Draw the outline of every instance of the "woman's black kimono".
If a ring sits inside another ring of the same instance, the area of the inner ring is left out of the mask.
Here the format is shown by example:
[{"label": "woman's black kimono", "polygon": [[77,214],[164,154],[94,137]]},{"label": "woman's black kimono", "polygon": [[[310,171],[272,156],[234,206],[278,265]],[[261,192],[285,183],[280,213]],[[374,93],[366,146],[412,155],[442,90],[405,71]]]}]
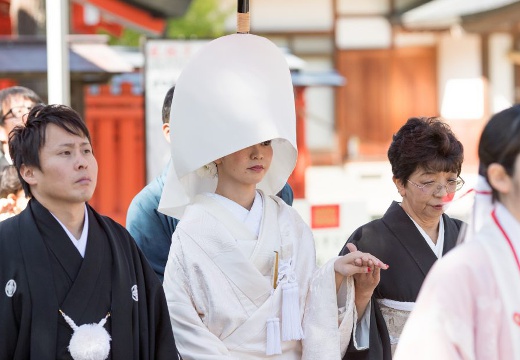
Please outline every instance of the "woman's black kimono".
[{"label": "woman's black kimono", "polygon": [[[389,336],[385,321],[375,299],[388,299],[403,302],[415,302],[424,279],[437,258],[413,222],[397,202],[393,202],[383,217],[363,225],[354,232],[346,242],[356,244],[358,250],[372,254],[390,266],[388,270],[381,271],[380,282],[374,291],[371,304],[371,311],[369,345],[369,349],[359,351],[350,346],[344,358],[349,360],[358,359],[383,360],[391,359],[391,350]],[[462,222],[443,214],[444,226],[444,243],[443,254],[454,248],[456,244]],[[349,252],[345,244],[339,255],[343,255]]]}]

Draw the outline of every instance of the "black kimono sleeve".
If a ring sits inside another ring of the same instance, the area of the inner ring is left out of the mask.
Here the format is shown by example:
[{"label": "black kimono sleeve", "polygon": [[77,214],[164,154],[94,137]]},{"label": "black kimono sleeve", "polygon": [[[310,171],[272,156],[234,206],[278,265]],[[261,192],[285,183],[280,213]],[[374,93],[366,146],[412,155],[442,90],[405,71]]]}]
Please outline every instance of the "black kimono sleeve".
[{"label": "black kimono sleeve", "polygon": [[[120,264],[119,268],[126,269],[115,274],[116,280],[113,289],[113,301],[119,304],[124,303],[128,298],[126,289],[130,289],[132,284],[136,284],[138,291],[138,301],[132,301],[131,309],[134,319],[132,324],[140,324],[132,330],[134,354],[139,354],[139,359],[158,360],[177,360],[178,354],[172,329],[167,305],[162,284],[131,236],[123,227],[107,217],[100,216],[95,213],[108,235],[113,249],[115,263]],[[112,343],[113,354],[127,354],[128,341],[124,341],[118,344]],[[121,325],[126,326],[128,319],[122,318],[120,324],[116,324],[114,318],[113,329]]]},{"label": "black kimono sleeve", "polygon": [[[369,348],[364,350],[357,350],[355,347],[352,337],[343,360],[391,360],[391,346],[388,332],[385,321],[379,307],[376,302],[376,298],[373,294],[371,298],[370,307],[370,320],[369,343]],[[358,247],[358,241],[363,231],[363,227],[354,232],[347,241],[347,243],[352,243]],[[341,250],[340,255],[344,255],[350,253],[345,243],[345,247]]]},{"label": "black kimono sleeve", "polygon": [[16,244],[15,239],[8,239],[13,235],[6,231],[0,231],[0,279],[3,290],[7,285],[8,281],[14,286],[10,292],[6,292],[2,291],[0,295],[0,338],[2,339],[0,343],[0,359],[21,359],[28,358],[30,345],[30,321],[21,318],[26,316],[26,311],[30,309],[30,302],[24,301],[28,299],[28,289],[26,285],[25,274],[13,263],[22,262],[20,254],[16,250]]},{"label": "black kimono sleeve", "polygon": [[147,352],[150,359],[176,360],[180,357],[177,350],[170,320],[169,313],[165,297],[163,288],[152,269],[148,265],[144,256],[140,251],[136,249],[140,253],[139,256],[144,263],[143,272],[147,289],[148,307],[147,325],[149,329],[149,339],[150,349],[142,349]]},{"label": "black kimono sleeve", "polygon": [[[42,264],[39,260],[29,264],[23,254],[28,251],[34,254],[36,259],[44,259],[39,250],[31,241],[36,235],[36,230],[33,224],[26,222],[27,212],[25,211],[21,214],[6,220],[0,223],[0,282],[5,290],[0,295],[0,359],[21,360],[36,358],[43,360],[51,360],[56,359],[55,354],[56,345],[53,341],[57,326],[57,315],[50,311],[49,305],[52,301],[53,296],[46,296],[49,286],[52,282],[52,277],[46,272],[42,270]],[[41,273],[43,281],[34,281],[34,273]],[[8,282],[15,286],[9,291],[5,288]],[[34,301],[39,303],[35,306]]]}]

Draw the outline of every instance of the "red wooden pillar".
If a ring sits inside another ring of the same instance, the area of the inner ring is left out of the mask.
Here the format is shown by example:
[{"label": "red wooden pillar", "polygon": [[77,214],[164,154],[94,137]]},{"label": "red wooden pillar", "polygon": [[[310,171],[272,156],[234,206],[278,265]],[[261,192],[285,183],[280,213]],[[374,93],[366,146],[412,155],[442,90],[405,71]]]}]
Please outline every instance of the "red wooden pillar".
[{"label": "red wooden pillar", "polygon": [[111,85],[100,85],[98,93],[93,93],[87,88],[85,99],[85,119],[91,133],[95,155],[98,162],[98,181],[95,193],[90,203],[99,212],[109,216],[121,224],[125,224],[127,210],[132,198],[145,186],[145,162],[144,117],[143,96],[139,94],[133,94],[131,84],[122,84],[120,93],[111,93]]},{"label": "red wooden pillar", "polygon": [[10,6],[10,0],[0,0],[0,35],[11,35],[12,31],[11,26],[11,21],[9,12]]},{"label": "red wooden pillar", "polygon": [[310,157],[306,143],[305,116],[306,111],[305,100],[305,91],[306,87],[302,86],[296,86],[294,89],[296,113],[296,137],[298,149],[298,154],[297,163],[293,172],[289,178],[289,183],[293,190],[294,198],[298,199],[305,198],[305,171],[311,162]]}]

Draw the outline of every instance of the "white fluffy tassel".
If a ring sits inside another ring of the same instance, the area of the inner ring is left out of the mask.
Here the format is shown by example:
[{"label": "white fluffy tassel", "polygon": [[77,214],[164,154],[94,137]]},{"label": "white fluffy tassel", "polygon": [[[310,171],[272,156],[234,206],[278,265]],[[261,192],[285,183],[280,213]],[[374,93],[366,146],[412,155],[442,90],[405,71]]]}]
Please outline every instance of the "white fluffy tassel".
[{"label": "white fluffy tassel", "polygon": [[302,340],[304,336],[300,318],[299,293],[299,287],[297,282],[287,282],[282,285],[282,337],[283,341]]},{"label": "white fluffy tassel", "polygon": [[279,318],[271,318],[267,320],[267,338],[266,355],[269,356],[282,353],[281,348],[280,329]]},{"label": "white fluffy tassel", "polygon": [[110,344],[111,338],[104,326],[109,315],[103,319],[97,324],[85,324],[78,327],[70,317],[60,311],[66,321],[74,331],[69,344],[68,349],[71,355],[74,360],[104,360],[108,358],[110,350]]}]

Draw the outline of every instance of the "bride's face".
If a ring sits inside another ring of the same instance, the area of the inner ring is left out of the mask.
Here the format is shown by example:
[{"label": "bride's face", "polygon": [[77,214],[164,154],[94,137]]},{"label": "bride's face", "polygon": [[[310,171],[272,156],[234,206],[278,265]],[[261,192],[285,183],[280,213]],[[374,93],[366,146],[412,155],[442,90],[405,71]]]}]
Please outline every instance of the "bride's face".
[{"label": "bride's face", "polygon": [[256,186],[264,177],[270,167],[273,155],[273,150],[271,145],[271,141],[266,141],[261,143],[245,148],[216,160],[218,171],[218,179],[219,185],[234,186],[252,185]]}]

